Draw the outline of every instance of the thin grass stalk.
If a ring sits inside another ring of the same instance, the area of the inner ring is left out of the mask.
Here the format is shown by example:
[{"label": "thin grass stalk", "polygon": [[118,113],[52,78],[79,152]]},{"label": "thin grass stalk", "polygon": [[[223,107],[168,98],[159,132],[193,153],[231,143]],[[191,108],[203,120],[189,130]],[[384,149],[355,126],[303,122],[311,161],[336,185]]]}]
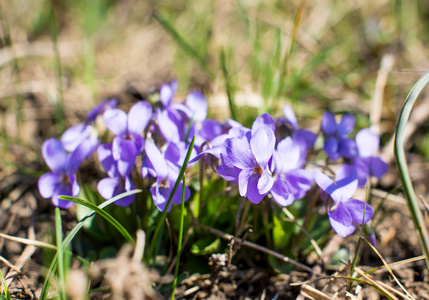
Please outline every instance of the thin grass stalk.
[{"label": "thin grass stalk", "polygon": [[56,238],[57,248],[58,266],[58,270],[60,282],[59,285],[59,297],[63,299],[66,299],[65,288],[64,290],[65,284],[65,280],[64,259],[63,243],[62,234],[62,228],[61,213],[60,208],[56,207],[55,212],[55,216]]},{"label": "thin grass stalk", "polygon": [[3,289],[2,294],[5,296],[7,300],[11,300],[11,296],[7,285],[5,281],[5,279],[2,272],[1,271],[0,269],[0,279],[2,283]]},{"label": "thin grass stalk", "polygon": [[234,120],[237,120],[237,116],[236,113],[234,100],[232,94],[232,88],[230,82],[229,73],[227,68],[226,61],[225,51],[222,49],[220,53],[220,57],[222,72],[225,82],[226,91],[228,99],[229,106],[231,118]]},{"label": "thin grass stalk", "polygon": [[429,268],[429,237],[425,226],[425,222],[419,207],[419,203],[416,197],[408,170],[405,154],[404,145],[404,134],[407,122],[414,104],[424,87],[429,83],[429,71],[418,80],[409,93],[406,99],[399,118],[396,129],[394,148],[395,157],[406,200],[415,226],[418,233],[423,253],[425,257],[427,267]]},{"label": "thin grass stalk", "polygon": [[158,12],[154,13],[154,17],[170,34],[176,41],[182,49],[186,52],[194,59],[196,59],[204,71],[212,78],[214,78],[214,74],[210,70],[207,63],[206,59],[202,56],[200,54],[179,32],[170,22],[168,19]]},{"label": "thin grass stalk", "polygon": [[[360,231],[358,242],[356,246],[355,253],[351,266],[350,272],[351,273],[347,275],[350,275],[352,278],[358,261],[358,255],[360,250],[361,244],[362,238],[363,240],[364,224],[365,216],[369,198],[371,185],[370,182],[366,192],[366,196],[364,210]],[[352,282],[348,280],[347,284],[350,291]]]},{"label": "thin grass stalk", "polygon": [[187,167],[189,159],[193,149],[195,141],[195,135],[194,135],[190,145],[189,146],[184,162],[180,170],[180,172],[173,188],[166,205],[164,210],[161,215],[160,219],[158,223],[151,241],[149,249],[148,254],[145,260],[146,264],[148,265],[151,258],[152,258],[157,243],[156,242],[167,214],[169,206],[170,206],[172,199],[183,177],[185,171]]},{"label": "thin grass stalk", "polygon": [[[73,239],[80,230],[84,225],[86,221],[90,220],[96,213],[96,211],[92,211],[79,221],[77,225],[70,231],[63,241],[62,245],[63,249],[67,248]],[[39,299],[44,300],[46,299],[51,280],[56,270],[58,261],[58,250],[57,253],[54,257],[48,270],[42,289],[41,294]],[[127,196],[142,192],[142,190],[136,189],[119,195],[108,200],[99,205],[98,208],[102,209],[107,206]]]},{"label": "thin grass stalk", "polygon": [[51,16],[51,24],[52,36],[54,48],[55,58],[55,62],[57,74],[57,78],[58,100],[55,112],[56,121],[57,127],[58,132],[63,132],[65,128],[64,117],[64,105],[63,90],[62,71],[62,67],[60,53],[58,43],[58,28],[57,21],[54,9],[52,7]]},{"label": "thin grass stalk", "polygon": [[179,235],[177,251],[177,256],[175,269],[175,273],[172,290],[171,299],[172,300],[174,300],[175,289],[177,285],[179,269],[181,252],[182,248],[183,232],[184,222],[185,202],[185,177],[184,175],[183,180],[182,198],[181,207],[181,215],[179,231]]}]

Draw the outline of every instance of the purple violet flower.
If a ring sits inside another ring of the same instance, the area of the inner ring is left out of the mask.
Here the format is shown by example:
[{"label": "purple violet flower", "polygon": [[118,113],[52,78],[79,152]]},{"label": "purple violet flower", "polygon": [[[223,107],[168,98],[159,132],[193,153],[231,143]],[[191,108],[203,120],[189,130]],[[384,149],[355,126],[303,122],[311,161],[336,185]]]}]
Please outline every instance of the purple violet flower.
[{"label": "purple violet flower", "polygon": [[311,188],[313,181],[313,176],[311,172],[302,168],[305,161],[307,145],[305,141],[301,138],[297,137],[293,139],[288,137],[279,142],[276,150],[273,155],[275,168],[274,177],[274,183],[271,192],[273,198],[279,205],[284,206],[291,205],[296,199],[300,199],[304,197],[307,191]]},{"label": "purple violet flower", "polygon": [[147,101],[139,101],[131,107],[128,116],[124,111],[117,109],[111,109],[104,112],[103,116],[105,123],[109,130],[113,132],[116,136],[113,141],[112,146],[112,152],[113,158],[117,163],[118,173],[125,178],[130,174],[135,164],[135,158],[143,152],[144,139],[142,135],[152,116],[152,107]]},{"label": "purple violet flower", "polygon": [[266,126],[259,126],[252,134],[249,141],[246,137],[242,138],[230,138],[225,140],[221,155],[222,163],[217,172],[226,180],[238,183],[240,196],[248,198],[253,203],[258,204],[271,189],[273,185],[272,173],[269,166],[274,151],[275,141],[274,133],[270,127]]},{"label": "purple violet flower", "polygon": [[[156,206],[160,211],[164,211],[178,176],[180,169],[179,165],[181,158],[181,152],[178,146],[171,142],[163,153],[160,151],[153,141],[147,140],[145,144],[145,154],[143,160],[142,175],[143,177],[150,176],[156,179],[150,190],[154,202]],[[179,185],[172,199],[172,203],[177,204],[181,204],[183,185]],[[191,193],[188,187],[185,187],[185,201],[189,199]],[[171,203],[168,209],[169,212],[172,206]]]},{"label": "purple violet flower", "polygon": [[344,114],[341,119],[339,124],[336,123],[335,116],[330,112],[328,111],[324,113],[322,118],[321,127],[325,137],[325,141],[323,149],[332,160],[335,161],[342,157],[347,159],[351,159],[355,157],[358,153],[357,147],[355,142],[351,139],[346,137],[354,128],[355,119],[353,115],[349,114]]},{"label": "purple violet flower", "polygon": [[61,200],[57,197],[60,195],[66,195],[76,197],[78,196],[80,188],[77,182],[75,174],[80,164],[84,158],[84,154],[81,147],[77,147],[74,152],[68,155],[59,140],[52,138],[44,142],[42,146],[42,154],[46,163],[52,171],[41,176],[38,182],[39,191],[42,197],[47,198],[51,198],[53,204],[58,207],[66,209],[72,206],[74,202]]},{"label": "purple violet flower", "polygon": [[[135,189],[135,187],[128,176],[122,177],[119,172],[117,166],[117,161],[115,161],[113,157],[112,144],[107,143],[99,146],[97,151],[99,160],[109,177],[100,180],[97,186],[97,189],[102,197],[106,199],[110,199],[122,193]],[[131,195],[118,200],[114,204],[121,206],[128,206],[135,200],[135,195]]]},{"label": "purple violet flower", "polygon": [[373,155],[378,151],[380,139],[378,135],[372,132],[369,128],[366,128],[361,130],[357,133],[355,138],[359,154],[358,156],[353,159],[353,164],[356,169],[359,184],[358,182],[359,188],[365,185],[369,176],[373,176],[377,178],[381,178],[388,170],[388,165],[379,157]]},{"label": "purple violet flower", "polygon": [[[358,185],[358,181],[355,169],[352,165],[342,165],[337,171],[335,175],[335,181],[316,169],[313,169],[314,179],[323,192],[321,196],[323,200],[325,200],[327,207],[327,211],[331,225],[335,232],[342,237],[345,237],[351,234],[355,231],[355,227],[353,223],[360,224],[369,222],[373,215],[373,210],[371,206],[362,201],[350,198],[354,195]],[[365,214],[365,219],[363,220],[364,212]]]}]

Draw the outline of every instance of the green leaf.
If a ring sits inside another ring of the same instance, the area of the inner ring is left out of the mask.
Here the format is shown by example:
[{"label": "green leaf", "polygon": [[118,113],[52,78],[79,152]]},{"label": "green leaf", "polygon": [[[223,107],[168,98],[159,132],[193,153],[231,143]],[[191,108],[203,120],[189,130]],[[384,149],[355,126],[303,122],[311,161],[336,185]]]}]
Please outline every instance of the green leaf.
[{"label": "green leaf", "polygon": [[201,239],[197,241],[192,245],[191,249],[191,253],[195,255],[208,255],[219,252],[221,247],[221,242],[220,238],[216,238],[218,239],[214,240],[210,238],[204,238],[206,239]]},{"label": "green leaf", "polygon": [[97,206],[85,200],[78,198],[70,196],[60,196],[58,197],[62,200],[71,201],[76,203],[87,207],[96,212],[105,219],[119,231],[127,241],[133,244],[135,244],[134,240],[127,230],[123,227],[121,223],[120,223],[108,213],[105,210],[101,209]]},{"label": "green leaf", "polygon": [[273,235],[273,240],[274,244],[277,249],[283,249],[287,246],[292,235],[292,231],[294,224],[291,222],[283,222],[280,220],[274,215],[273,216],[273,225],[274,223],[272,235]]}]

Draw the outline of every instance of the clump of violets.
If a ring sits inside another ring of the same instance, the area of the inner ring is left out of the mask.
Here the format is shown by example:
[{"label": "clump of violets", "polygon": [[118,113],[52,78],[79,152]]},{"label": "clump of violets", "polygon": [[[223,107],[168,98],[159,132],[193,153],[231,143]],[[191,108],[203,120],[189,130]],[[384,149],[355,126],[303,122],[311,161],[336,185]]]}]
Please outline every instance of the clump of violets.
[{"label": "clump of violets", "polygon": [[[78,196],[80,191],[76,174],[81,163],[95,152],[107,176],[97,183],[98,192],[103,198],[108,199],[139,187],[147,190],[159,211],[170,210],[172,206],[167,207],[168,198],[172,198],[172,204],[180,204],[183,191],[186,201],[192,197],[191,188],[179,186],[173,196],[172,192],[188,149],[192,153],[189,165],[193,165],[202,160],[226,181],[237,185],[239,195],[258,205],[262,201],[272,201],[282,208],[291,205],[296,201],[303,199],[312,188],[319,187],[331,226],[339,235],[344,237],[354,232],[356,224],[366,223],[372,218],[373,209],[362,201],[352,198],[357,188],[364,186],[369,177],[380,178],[387,170],[387,164],[376,155],[379,145],[379,137],[368,129],[360,130],[354,140],[348,136],[354,131],[355,119],[352,114],[344,114],[338,124],[333,113],[325,112],[321,121],[321,135],[324,140],[323,149],[314,149],[318,134],[299,127],[296,116],[291,106],[285,104],[282,116],[276,120],[270,114],[264,113],[257,117],[249,129],[233,119],[223,123],[208,118],[208,102],[200,91],[192,91],[181,101],[177,101],[177,80],[161,85],[159,102],[138,101],[126,112],[117,108],[117,100],[105,100],[92,109],[84,123],[73,126],[65,131],[60,140],[50,139],[43,144],[42,154],[51,172],[44,174],[39,180],[39,190],[42,197],[51,198],[53,204],[61,208],[68,208],[74,203],[58,199],[59,195]],[[334,180],[317,169],[312,170],[308,160],[309,153],[317,153],[317,150],[323,150],[330,159],[326,164],[343,160],[335,175]],[[119,200],[114,204],[125,207],[136,201],[136,195],[130,195]],[[103,122],[109,134],[100,134],[97,122]],[[190,142],[195,135],[194,149],[189,149]]]},{"label": "clump of violets", "polygon": [[323,148],[326,153],[333,161],[337,161],[341,157],[348,159],[350,159],[356,156],[358,151],[356,144],[354,140],[347,137],[354,129],[355,119],[353,115],[349,114],[343,115],[339,123],[336,122],[335,115],[328,111],[324,113],[322,118],[321,127],[324,137],[325,142]]}]

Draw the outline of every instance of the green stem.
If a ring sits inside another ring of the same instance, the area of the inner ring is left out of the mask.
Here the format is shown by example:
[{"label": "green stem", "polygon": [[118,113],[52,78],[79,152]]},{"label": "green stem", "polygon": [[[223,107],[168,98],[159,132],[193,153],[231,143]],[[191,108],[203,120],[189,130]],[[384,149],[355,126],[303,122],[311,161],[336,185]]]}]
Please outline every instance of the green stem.
[{"label": "green stem", "polygon": [[426,72],[416,83],[411,90],[406,99],[398,121],[396,129],[394,149],[396,161],[405,196],[409,207],[414,224],[417,230],[421,245],[428,269],[429,269],[429,239],[425,224],[413,187],[407,166],[404,147],[404,134],[407,122],[409,118],[412,108],[420,93],[429,82],[429,72]]},{"label": "green stem", "polygon": [[58,262],[58,270],[60,281],[59,287],[60,293],[60,299],[66,299],[65,290],[64,288],[65,284],[64,258],[64,257],[62,233],[62,228],[61,213],[60,209],[56,206],[55,213],[56,235],[57,250]]},{"label": "green stem", "polygon": [[177,257],[175,269],[175,276],[174,278],[171,299],[172,300],[174,299],[175,289],[177,284],[180,260],[181,250],[182,246],[183,232],[184,222],[184,218],[185,204],[184,206],[185,200],[185,177],[183,177],[182,201],[181,204],[181,215],[179,233],[178,246],[177,253]]}]

